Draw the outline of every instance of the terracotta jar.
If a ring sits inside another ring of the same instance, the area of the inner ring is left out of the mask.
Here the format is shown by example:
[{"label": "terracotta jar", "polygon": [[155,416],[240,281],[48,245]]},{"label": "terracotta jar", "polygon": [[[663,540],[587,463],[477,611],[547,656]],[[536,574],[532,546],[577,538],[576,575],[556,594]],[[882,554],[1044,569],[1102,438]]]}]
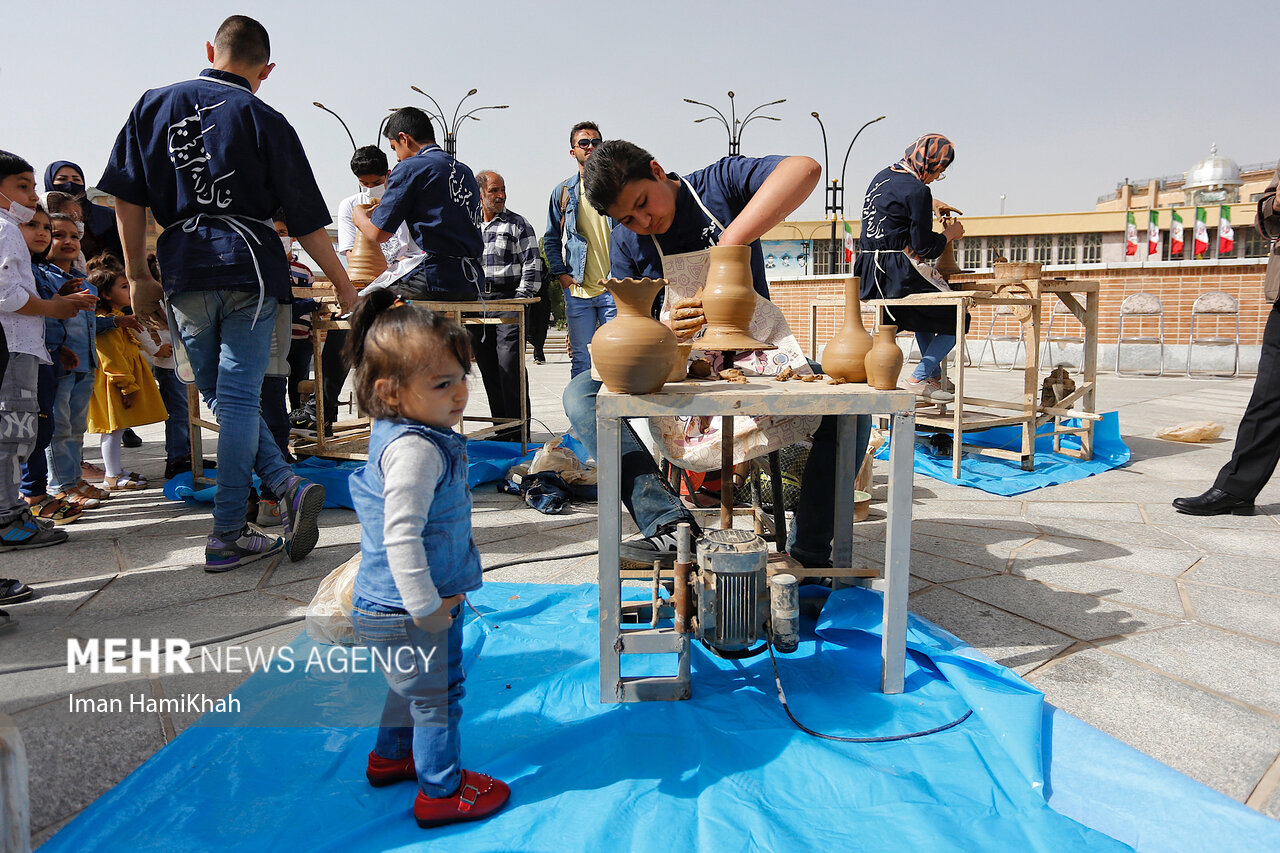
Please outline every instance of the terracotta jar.
[{"label": "terracotta jar", "polygon": [[617,307],[617,316],[598,329],[591,342],[592,365],[598,372],[608,390],[619,393],[645,394],[657,391],[667,381],[678,353],[676,337],[670,328],[654,319],[650,312],[657,293],[667,285],[665,279],[608,279],[602,283],[613,296]]},{"label": "terracotta jar", "polygon": [[892,325],[883,325],[878,328],[873,346],[866,356],[865,363],[867,382],[876,390],[895,390],[904,361],[904,354],[896,342],[897,327]]},{"label": "terracotta jar", "polygon": [[867,353],[872,347],[872,338],[863,325],[859,297],[860,278],[848,277],[845,281],[845,304],[843,325],[825,347],[822,357],[822,371],[828,375],[850,382],[867,382],[865,361]]},{"label": "terracotta jar", "polygon": [[774,349],[774,345],[758,341],[750,336],[749,327],[755,311],[756,294],[754,290],[751,266],[751,247],[727,245],[713,247],[709,250],[708,269],[702,299],[707,325],[705,333],[696,343],[696,348],[705,351],[750,351]]},{"label": "terracotta jar", "polygon": [[[347,256],[347,269],[350,282],[357,288],[362,288],[387,270],[387,263],[380,247],[357,229],[354,244]],[[370,212],[379,204],[375,201],[371,203],[356,205],[357,208]]]}]

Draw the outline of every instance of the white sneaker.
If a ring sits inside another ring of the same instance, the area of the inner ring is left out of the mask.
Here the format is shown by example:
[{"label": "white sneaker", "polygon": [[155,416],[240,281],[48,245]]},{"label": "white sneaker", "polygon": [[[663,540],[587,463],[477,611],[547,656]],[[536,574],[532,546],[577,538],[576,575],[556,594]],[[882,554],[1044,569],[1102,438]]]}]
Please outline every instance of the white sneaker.
[{"label": "white sneaker", "polygon": [[923,399],[936,403],[952,402],[955,395],[942,389],[937,379],[928,379],[918,380],[911,376],[905,383],[907,389],[912,391]]}]

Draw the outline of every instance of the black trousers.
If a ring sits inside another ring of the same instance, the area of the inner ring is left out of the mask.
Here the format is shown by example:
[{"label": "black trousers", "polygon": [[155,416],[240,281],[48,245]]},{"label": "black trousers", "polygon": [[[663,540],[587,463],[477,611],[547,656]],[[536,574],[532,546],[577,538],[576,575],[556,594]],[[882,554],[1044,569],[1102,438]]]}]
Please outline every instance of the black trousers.
[{"label": "black trousers", "polygon": [[300,405],[298,387],[299,383],[309,378],[311,370],[311,366],[313,346],[310,337],[306,338],[296,338],[292,340],[288,360],[290,370],[288,380],[288,402],[290,411],[296,411]]},{"label": "black trousers", "polygon": [[340,394],[345,383],[349,372],[343,357],[343,352],[349,331],[341,329],[332,329],[327,332],[321,355],[323,378],[324,414],[326,423],[333,424],[337,419]]},{"label": "black trousers", "polygon": [[1216,487],[1239,499],[1253,500],[1268,482],[1280,461],[1280,299],[1272,307],[1265,326],[1257,375],[1251,397],[1238,428],[1236,442],[1231,459],[1220,471],[1215,482]]},{"label": "black trousers", "polygon": [[[519,344],[519,327],[515,324],[467,326],[472,342],[473,357],[480,371],[492,418],[521,418],[521,397],[520,368],[524,355]],[[518,440],[518,428],[496,436],[506,440]],[[510,317],[517,316],[512,312],[503,312],[497,316]],[[527,378],[524,388],[527,395]]]},{"label": "black trousers", "polygon": [[551,312],[550,285],[544,281],[539,295],[540,301],[526,307],[526,338],[533,348],[535,358],[544,359],[545,355],[543,351],[549,327]]}]

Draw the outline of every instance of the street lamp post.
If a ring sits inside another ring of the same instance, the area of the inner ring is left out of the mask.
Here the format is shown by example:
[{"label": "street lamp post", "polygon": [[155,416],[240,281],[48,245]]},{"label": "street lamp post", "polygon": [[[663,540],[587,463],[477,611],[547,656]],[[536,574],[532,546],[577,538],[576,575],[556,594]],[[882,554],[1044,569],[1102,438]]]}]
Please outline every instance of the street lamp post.
[{"label": "street lamp post", "polygon": [[703,106],[713,111],[714,115],[708,116],[694,120],[695,124],[712,119],[719,120],[724,126],[729,136],[729,155],[740,155],[740,137],[747,124],[757,118],[775,121],[781,121],[778,117],[757,114],[759,110],[786,102],[785,98],[761,104],[752,109],[741,122],[736,118],[735,94],[732,90],[727,92],[730,102],[730,117],[726,118],[724,114],[717,108],[707,103],[688,98],[682,99],[687,103]]},{"label": "street lamp post", "polygon": [[446,121],[444,111],[433,97],[415,85],[411,85],[411,89],[431,101],[436,110],[435,114],[428,111],[428,116],[439,123],[444,136],[442,148],[451,156],[456,156],[456,138],[461,125],[466,119],[481,120],[474,114],[486,110],[507,109],[510,105],[495,105],[478,107],[460,115],[463,103],[469,98],[476,94],[478,90],[472,87],[460,100],[450,120]]},{"label": "street lamp post", "polygon": [[348,136],[354,149],[358,149],[354,137],[345,121],[336,112],[319,102],[313,102],[313,105],[334,116],[342,125]]},{"label": "street lamp post", "polygon": [[884,119],[883,115],[868,121],[861,126],[850,142],[844,157],[839,178],[832,178],[830,167],[827,136],[824,125],[818,112],[810,112],[819,124],[823,140],[824,168],[828,181],[825,202],[825,213],[831,218],[831,253],[830,270],[834,273],[838,266],[839,250],[837,242],[837,220],[843,218],[844,204],[844,179],[848,161],[852,148],[860,135],[868,126]]}]

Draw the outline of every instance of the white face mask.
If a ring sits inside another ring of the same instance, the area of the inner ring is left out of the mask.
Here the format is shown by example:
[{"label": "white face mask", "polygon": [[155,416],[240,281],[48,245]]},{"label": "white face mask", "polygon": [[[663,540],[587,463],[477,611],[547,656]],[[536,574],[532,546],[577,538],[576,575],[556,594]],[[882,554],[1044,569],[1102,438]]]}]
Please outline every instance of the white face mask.
[{"label": "white face mask", "polygon": [[383,197],[386,189],[386,184],[384,183],[377,186],[369,188],[363,188],[370,200],[370,201],[379,200]]},{"label": "white face mask", "polygon": [[74,223],[78,233],[81,239],[83,239],[86,232],[86,228],[84,223],[79,221]]},{"label": "white face mask", "polygon": [[291,257],[292,255],[292,244],[293,242],[291,237],[281,235],[280,238],[286,256]]},{"label": "white face mask", "polygon": [[5,199],[9,201],[8,212],[10,216],[20,224],[25,224],[33,218],[36,212],[35,209],[26,207],[9,198],[6,194],[0,193]]}]

